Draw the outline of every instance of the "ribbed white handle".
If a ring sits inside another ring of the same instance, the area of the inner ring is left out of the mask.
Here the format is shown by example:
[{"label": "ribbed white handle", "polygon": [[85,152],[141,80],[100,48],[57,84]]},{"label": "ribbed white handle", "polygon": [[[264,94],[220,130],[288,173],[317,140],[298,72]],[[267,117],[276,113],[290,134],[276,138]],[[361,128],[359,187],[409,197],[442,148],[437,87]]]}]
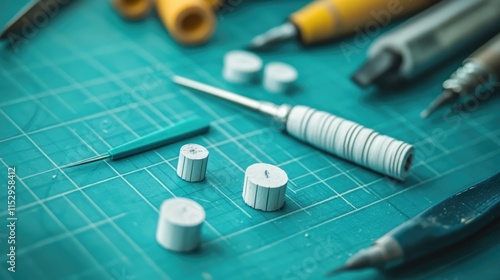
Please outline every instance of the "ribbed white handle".
[{"label": "ribbed white handle", "polygon": [[373,130],[364,127],[360,125],[325,112],[315,110],[305,106],[296,106],[290,111],[286,125],[286,129],[289,134],[315,147],[373,170],[397,179],[402,180],[409,175],[409,170],[411,163],[414,149],[411,145],[387,136],[381,135]]}]

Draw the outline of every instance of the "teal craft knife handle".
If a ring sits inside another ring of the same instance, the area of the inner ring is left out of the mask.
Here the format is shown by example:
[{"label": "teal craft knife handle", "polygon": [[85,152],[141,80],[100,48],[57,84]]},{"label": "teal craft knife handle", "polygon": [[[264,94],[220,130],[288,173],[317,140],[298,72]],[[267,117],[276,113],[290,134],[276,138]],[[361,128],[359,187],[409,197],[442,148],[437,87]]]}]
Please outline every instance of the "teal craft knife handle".
[{"label": "teal craft knife handle", "polygon": [[436,205],[423,212],[414,218],[401,225],[388,234],[392,236],[399,244],[403,250],[404,261],[412,260],[441,249],[453,244],[475,233],[493,221],[500,217],[500,173],[497,174],[471,187],[448,198]]},{"label": "teal craft knife handle", "polygon": [[149,134],[124,144],[110,149],[108,153],[112,160],[117,160],[153,149],[169,144],[185,139],[207,132],[209,129],[209,122],[200,118],[195,116],[158,131]]}]

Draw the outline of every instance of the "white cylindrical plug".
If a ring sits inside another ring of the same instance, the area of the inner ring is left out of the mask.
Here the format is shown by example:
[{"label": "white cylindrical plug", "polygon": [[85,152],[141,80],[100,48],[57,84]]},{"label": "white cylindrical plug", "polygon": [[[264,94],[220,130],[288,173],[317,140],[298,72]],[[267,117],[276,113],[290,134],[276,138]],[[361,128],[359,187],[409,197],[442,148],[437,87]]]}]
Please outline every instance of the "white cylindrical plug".
[{"label": "white cylindrical plug", "polygon": [[164,201],[161,206],[160,210],[156,236],[157,242],[163,247],[169,250],[180,252],[187,252],[195,250],[200,244],[202,224],[205,219],[205,212],[202,206],[192,200],[184,198],[172,198]]},{"label": "white cylindrical plug", "polygon": [[257,210],[268,211],[276,211],[283,207],[285,200],[286,191],[288,180],[287,174],[280,168],[270,164],[258,163],[250,166],[246,169],[242,196],[246,204]]},{"label": "white cylindrical plug", "polygon": [[279,62],[271,62],[265,66],[264,72],[264,76],[263,85],[266,90],[273,93],[286,93],[291,89],[298,77],[297,70],[293,67],[287,64]]},{"label": "white cylindrical plug", "polygon": [[254,54],[244,51],[240,51],[231,51],[225,54],[224,59],[223,77],[227,81],[233,83],[249,83],[257,80],[263,64],[261,59]]},{"label": "white cylindrical plug", "polygon": [[207,168],[209,152],[206,148],[200,145],[196,144],[187,144],[182,146],[180,150],[178,163],[177,168],[177,175],[184,180],[190,182],[198,182],[204,180]]}]

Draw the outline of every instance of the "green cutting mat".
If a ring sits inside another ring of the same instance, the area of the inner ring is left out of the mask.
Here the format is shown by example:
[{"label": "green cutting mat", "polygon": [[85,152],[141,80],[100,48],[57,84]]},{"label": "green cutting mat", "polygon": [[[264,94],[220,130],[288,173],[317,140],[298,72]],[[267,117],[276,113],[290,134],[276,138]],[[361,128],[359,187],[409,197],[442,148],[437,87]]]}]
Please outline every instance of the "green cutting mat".
[{"label": "green cutting mat", "polygon": [[[457,57],[405,90],[390,92],[361,91],[348,80],[349,74],[363,61],[366,48],[373,37],[366,41],[347,38],[335,44],[305,50],[291,43],[280,50],[263,54],[264,61],[282,61],[295,66],[300,74],[298,91],[290,95],[274,95],[265,92],[260,85],[236,86],[226,83],[221,76],[222,58],[225,52],[241,48],[254,35],[282,22],[286,15],[304,5],[306,1],[230,1],[234,6],[219,15],[219,28],[209,45],[196,48],[181,48],[171,40],[155,16],[137,24],[122,21],[106,1],[77,1],[54,18],[31,39],[10,47],[5,42],[0,54],[0,112],[1,212],[0,279],[317,279],[386,232],[433,204],[464,188],[497,172],[500,160],[499,98],[493,97],[458,115],[445,115],[443,110],[427,121],[417,115],[440,90],[440,82],[459,65],[463,56]],[[173,85],[167,78],[172,72],[256,98],[282,103],[303,104],[334,113],[415,145],[417,153],[412,176],[403,184],[299,143],[274,129],[265,118],[215,99]],[[339,275],[338,279],[491,279],[499,277],[500,253],[500,225],[496,225],[451,251],[444,252],[404,270],[385,273],[372,269]],[[163,200],[174,196],[191,198],[203,205],[207,214],[200,251],[189,254],[177,254],[162,249],[154,239],[159,206]],[[70,169],[59,169],[62,165],[104,153],[107,149],[195,114],[210,120],[212,128],[209,134],[117,162],[102,162]],[[267,213],[254,210],[244,204],[241,195],[245,167],[256,162],[278,164],[290,177],[285,207],[281,211]],[[191,184],[178,179],[175,172],[179,147],[188,142],[200,143],[211,150],[207,181]],[[16,273],[7,272],[7,170],[4,166],[17,167]],[[6,21],[16,6],[3,3],[2,22]],[[341,48],[347,44],[353,45],[355,53],[349,56]]]}]

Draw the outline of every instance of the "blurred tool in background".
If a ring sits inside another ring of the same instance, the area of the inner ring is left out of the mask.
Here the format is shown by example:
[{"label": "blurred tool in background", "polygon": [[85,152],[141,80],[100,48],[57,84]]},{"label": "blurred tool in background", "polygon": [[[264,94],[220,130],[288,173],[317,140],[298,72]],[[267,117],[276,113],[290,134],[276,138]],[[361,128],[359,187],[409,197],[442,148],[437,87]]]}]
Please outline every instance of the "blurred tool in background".
[{"label": "blurred tool in background", "polygon": [[368,61],[357,71],[352,76],[352,80],[361,87],[366,87],[373,84],[387,86],[391,86],[403,80],[412,78],[442,61],[475,43],[483,41],[500,29],[500,0],[479,0],[475,1],[461,0],[448,0],[437,4],[394,29],[378,38],[371,46],[368,51]]},{"label": "blurred tool in background", "polygon": [[[479,93],[483,90],[494,90],[494,83],[500,81],[500,32],[463,62],[463,66],[458,69],[450,78],[443,83],[443,92],[430,104],[428,108],[421,113],[421,117],[425,118],[435,111],[444,104],[452,102],[463,96]],[[485,87],[492,87],[490,88],[483,88]]]},{"label": "blurred tool in background", "polygon": [[221,5],[220,0],[215,1],[201,0],[157,0],[157,7],[159,16],[172,37],[180,43],[187,45],[198,45],[207,41],[212,35],[216,26],[216,21],[215,10]]},{"label": "blurred tool in background", "polygon": [[112,0],[113,5],[120,15],[127,20],[139,20],[148,16],[155,2],[156,4],[159,17],[171,36],[178,42],[185,45],[198,45],[207,41],[212,35],[215,30],[216,24],[216,19],[215,12],[222,4],[222,0],[128,0]]},{"label": "blurred tool in background", "polygon": [[374,25],[378,28],[388,25],[393,20],[418,12],[436,2],[432,0],[415,1],[407,0],[396,1],[380,0],[361,1],[341,0],[317,0],[291,15],[286,23],[280,26],[271,29],[267,32],[254,38],[249,45],[248,49],[258,50],[283,41],[294,40],[298,40],[303,44],[308,45],[322,42],[352,33],[357,29],[361,31],[370,24]]},{"label": "blurred tool in background", "polygon": [[22,39],[31,38],[36,29],[47,24],[46,23],[34,25],[33,20],[40,14],[51,17],[55,17],[59,12],[61,8],[75,1],[73,0],[60,1],[56,0],[41,0],[39,1],[34,1],[30,2],[19,12],[14,17],[7,25],[0,36],[0,39],[5,39],[9,38],[17,40],[18,39]]},{"label": "blurred tool in background", "polygon": [[128,20],[139,20],[143,19],[149,15],[152,9],[155,0],[112,0],[112,4],[120,15],[124,18]]}]

